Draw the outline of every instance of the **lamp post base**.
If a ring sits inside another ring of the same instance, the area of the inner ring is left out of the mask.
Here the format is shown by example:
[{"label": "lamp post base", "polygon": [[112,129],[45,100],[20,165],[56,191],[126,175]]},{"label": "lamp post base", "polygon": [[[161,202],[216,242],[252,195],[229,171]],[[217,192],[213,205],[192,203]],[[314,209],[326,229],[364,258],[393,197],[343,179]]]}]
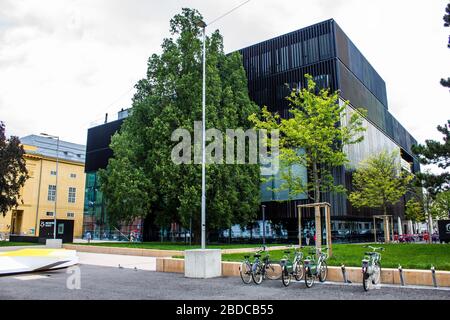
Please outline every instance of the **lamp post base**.
[{"label": "lamp post base", "polygon": [[61,249],[62,247],[62,239],[46,239],[46,246],[47,248],[56,249]]},{"label": "lamp post base", "polygon": [[191,250],[185,251],[185,277],[190,278],[204,279],[220,277],[222,273],[221,250],[204,250],[201,249],[197,250]]}]

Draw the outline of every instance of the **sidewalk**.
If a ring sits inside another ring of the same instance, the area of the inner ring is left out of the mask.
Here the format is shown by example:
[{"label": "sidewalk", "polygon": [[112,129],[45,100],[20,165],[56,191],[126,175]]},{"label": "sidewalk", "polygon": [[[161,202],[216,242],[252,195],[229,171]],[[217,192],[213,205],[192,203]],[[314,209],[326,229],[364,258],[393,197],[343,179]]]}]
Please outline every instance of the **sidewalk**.
[{"label": "sidewalk", "polygon": [[156,271],[156,258],[149,257],[135,256],[116,255],[110,254],[102,254],[81,252],[77,252],[79,259],[79,263],[83,265],[91,265],[96,266],[111,267],[128,269],[132,269],[150,271]]},{"label": "sidewalk", "polygon": [[14,246],[0,247],[0,252],[14,251],[23,249],[36,248],[46,248],[45,245],[33,245],[31,246]]}]

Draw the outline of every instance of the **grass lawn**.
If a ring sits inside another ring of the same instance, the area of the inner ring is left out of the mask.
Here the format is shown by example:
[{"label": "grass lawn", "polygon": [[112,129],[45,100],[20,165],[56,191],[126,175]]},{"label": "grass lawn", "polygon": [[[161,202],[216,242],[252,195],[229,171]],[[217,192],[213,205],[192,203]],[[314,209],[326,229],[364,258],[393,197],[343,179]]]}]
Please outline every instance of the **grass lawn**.
[{"label": "grass lawn", "polygon": [[[93,243],[89,244],[85,243],[75,245],[85,245],[98,246],[109,247],[130,248],[147,249],[168,250],[172,250],[181,251],[201,248],[201,246],[197,245],[190,246],[183,243],[175,243],[147,242],[143,243],[117,242],[109,242],[105,243]],[[230,245],[225,244],[221,245],[207,245],[207,249],[228,249],[251,248],[256,248],[261,247],[261,244],[232,244]],[[283,246],[283,244],[270,244],[269,246]]]},{"label": "grass lawn", "polygon": [[[375,245],[375,247],[383,247],[387,250],[381,253],[382,257],[381,262],[382,267],[387,268],[398,268],[399,264],[405,269],[430,269],[433,264],[437,270],[450,271],[450,244],[436,244],[432,245],[424,244],[389,244],[387,245]],[[340,266],[343,264],[349,267],[360,267],[364,253],[370,250],[360,245],[333,245],[333,257],[328,259],[328,265],[333,266]],[[243,254],[230,254],[221,256],[223,261],[243,261]],[[271,251],[270,256],[272,261],[279,261],[285,255],[283,251]],[[303,249],[305,256],[308,255],[309,249]]]},{"label": "grass lawn", "polygon": [[34,243],[30,243],[18,242],[0,241],[0,247],[20,246],[27,246],[38,245],[40,244]]}]

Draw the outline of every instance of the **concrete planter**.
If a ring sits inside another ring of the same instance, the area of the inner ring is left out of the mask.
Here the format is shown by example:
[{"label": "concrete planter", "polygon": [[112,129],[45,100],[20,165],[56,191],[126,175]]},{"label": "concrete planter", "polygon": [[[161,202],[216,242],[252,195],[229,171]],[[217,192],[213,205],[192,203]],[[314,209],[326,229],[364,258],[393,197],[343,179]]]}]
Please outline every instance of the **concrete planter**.
[{"label": "concrete planter", "polygon": [[189,250],[185,251],[185,256],[184,271],[186,278],[192,278],[205,279],[219,277],[222,275],[221,250],[203,250]]},{"label": "concrete planter", "polygon": [[63,245],[62,239],[46,239],[46,246],[47,248],[56,249],[60,249],[64,246]]}]

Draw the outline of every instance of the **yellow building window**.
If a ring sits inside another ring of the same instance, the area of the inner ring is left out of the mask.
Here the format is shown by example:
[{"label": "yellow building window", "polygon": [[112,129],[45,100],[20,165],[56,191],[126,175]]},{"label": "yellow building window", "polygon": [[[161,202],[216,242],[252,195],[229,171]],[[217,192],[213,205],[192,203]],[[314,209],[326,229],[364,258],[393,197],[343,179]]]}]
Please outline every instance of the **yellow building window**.
[{"label": "yellow building window", "polygon": [[68,200],[69,203],[75,203],[76,201],[76,188],[72,187],[69,187]]},{"label": "yellow building window", "polygon": [[48,201],[55,201],[56,197],[56,185],[49,185],[48,188]]}]

